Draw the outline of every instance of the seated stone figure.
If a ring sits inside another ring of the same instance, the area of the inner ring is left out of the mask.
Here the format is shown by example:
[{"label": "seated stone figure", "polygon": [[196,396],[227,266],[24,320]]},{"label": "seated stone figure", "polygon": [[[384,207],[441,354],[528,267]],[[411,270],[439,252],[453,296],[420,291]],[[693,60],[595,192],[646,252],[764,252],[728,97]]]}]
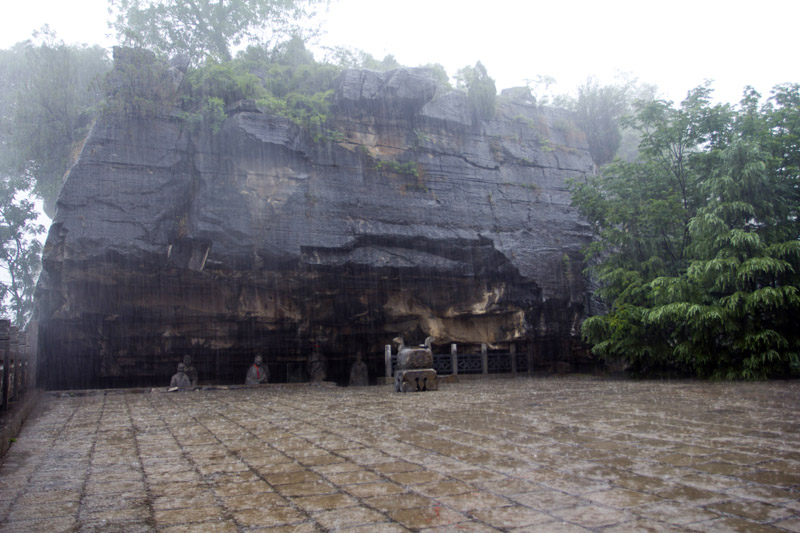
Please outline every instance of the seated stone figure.
[{"label": "seated stone figure", "polygon": [[319,346],[315,346],[310,356],[307,363],[309,375],[311,380],[311,384],[321,384],[327,376],[327,358],[319,350]]},{"label": "seated stone figure", "polygon": [[263,363],[263,357],[260,353],[255,356],[254,362],[248,369],[245,384],[248,385],[257,385],[268,382],[269,377],[269,370]]},{"label": "seated stone figure", "polygon": [[356,360],[351,367],[349,385],[352,386],[367,386],[369,383],[367,366],[362,359],[362,353],[359,351],[356,356]]},{"label": "seated stone figure", "polygon": [[190,379],[185,372],[185,367],[184,363],[179,363],[177,369],[177,373],[172,376],[170,383],[170,389],[185,390],[192,388],[192,384]]},{"label": "seated stone figure", "polygon": [[190,354],[185,354],[184,357],[183,362],[185,369],[185,374],[189,377],[192,387],[196,387],[198,383],[198,374],[196,368],[192,364],[192,358]]}]

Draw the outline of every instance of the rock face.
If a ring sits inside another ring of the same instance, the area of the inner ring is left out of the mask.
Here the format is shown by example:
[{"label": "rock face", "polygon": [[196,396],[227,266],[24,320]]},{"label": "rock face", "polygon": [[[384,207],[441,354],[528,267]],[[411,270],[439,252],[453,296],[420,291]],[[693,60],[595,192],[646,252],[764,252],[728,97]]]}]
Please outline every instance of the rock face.
[{"label": "rock face", "polygon": [[231,106],[219,133],[192,131],[172,109],[137,117],[109,113],[98,120],[63,185],[47,241],[37,297],[40,377],[47,388],[166,384],[183,354],[191,354],[202,382],[239,382],[257,351],[262,353],[275,381],[305,380],[303,363],[315,345],[329,360],[329,380],[345,382],[352,355],[361,350],[373,375],[383,375],[383,346],[398,334],[417,342],[430,334],[439,346],[451,343],[528,344],[539,360],[569,360],[588,302],[579,249],[590,240],[591,230],[571,206],[565,180],[594,172],[585,137],[566,111],[538,107],[518,92],[499,98],[496,118],[473,125],[466,93],[443,91],[426,69],[402,69],[389,72],[345,71],[339,79],[327,128],[310,134],[284,118],[261,113],[250,101]]}]

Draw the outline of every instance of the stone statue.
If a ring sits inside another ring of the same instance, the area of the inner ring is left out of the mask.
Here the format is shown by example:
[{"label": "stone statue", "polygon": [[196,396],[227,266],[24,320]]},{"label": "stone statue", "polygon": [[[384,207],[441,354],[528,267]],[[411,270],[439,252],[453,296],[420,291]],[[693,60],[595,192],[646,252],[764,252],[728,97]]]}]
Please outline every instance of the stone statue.
[{"label": "stone statue", "polygon": [[406,346],[402,337],[398,336],[392,340],[398,344],[398,351],[397,364],[399,369],[408,369],[433,368],[433,357],[431,347],[434,338],[429,336],[419,348],[409,347]]},{"label": "stone statue", "polygon": [[319,346],[315,345],[308,361],[308,370],[312,384],[320,384],[327,376],[327,362],[325,357],[319,350]]},{"label": "stone statue", "polygon": [[192,387],[196,387],[198,383],[198,374],[196,368],[192,364],[192,358],[190,354],[185,354],[184,357],[183,362],[185,369],[185,374],[189,377]]},{"label": "stone statue", "polygon": [[192,388],[192,384],[189,378],[185,372],[185,367],[184,363],[179,363],[177,369],[177,373],[172,376],[170,383],[170,390],[186,390]]},{"label": "stone statue", "polygon": [[245,384],[248,385],[257,385],[268,382],[269,377],[269,370],[263,363],[263,357],[260,353],[255,356],[254,362],[248,369]]},{"label": "stone statue", "polygon": [[432,344],[435,338],[431,337],[426,338],[424,344],[417,348],[406,347],[402,338],[399,336],[392,340],[398,344],[397,367],[395,374],[395,392],[422,391],[433,391],[438,390],[437,373],[433,366]]},{"label": "stone statue", "polygon": [[367,366],[362,359],[362,352],[358,351],[356,356],[356,360],[352,366],[350,372],[349,386],[367,386],[369,383]]}]

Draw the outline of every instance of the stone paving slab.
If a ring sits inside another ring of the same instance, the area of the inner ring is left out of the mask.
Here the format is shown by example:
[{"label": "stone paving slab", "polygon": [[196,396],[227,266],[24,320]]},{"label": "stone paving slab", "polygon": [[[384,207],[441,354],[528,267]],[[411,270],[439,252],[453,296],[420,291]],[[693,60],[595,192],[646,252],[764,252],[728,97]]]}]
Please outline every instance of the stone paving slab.
[{"label": "stone paving slab", "polygon": [[475,380],[444,384],[436,393],[398,394],[389,386],[358,388],[268,386],[250,389],[208,390],[181,393],[100,391],[79,396],[46,394],[0,465],[0,531],[220,531],[567,531],[800,531],[800,382],[736,383],[606,381],[580,377]]}]

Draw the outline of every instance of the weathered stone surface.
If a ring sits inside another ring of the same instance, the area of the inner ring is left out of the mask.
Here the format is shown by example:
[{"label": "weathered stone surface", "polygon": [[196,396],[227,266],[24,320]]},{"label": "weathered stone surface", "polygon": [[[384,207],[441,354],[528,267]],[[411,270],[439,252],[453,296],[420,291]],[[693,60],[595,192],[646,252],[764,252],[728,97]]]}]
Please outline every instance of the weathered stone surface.
[{"label": "weathered stone surface", "polygon": [[399,343],[397,358],[397,368],[401,370],[422,369],[429,369],[433,367],[433,356],[430,345],[434,340],[431,336],[426,339],[425,344],[418,347],[406,347],[402,338],[398,337],[393,340]]},{"label": "weathered stone surface", "polygon": [[433,365],[433,357],[431,351],[425,348],[407,348],[398,353],[398,368],[405,369],[431,368]]},{"label": "weathered stone surface", "polygon": [[438,390],[437,371],[431,368],[426,369],[398,370],[395,376],[395,392],[415,392],[434,391]]},{"label": "weathered stone surface", "polygon": [[407,118],[419,112],[421,108],[433,98],[437,91],[437,84],[426,68],[406,68],[383,72],[367,70],[350,70],[343,73],[336,91],[336,106],[352,115],[354,110],[360,114],[365,113],[384,116],[394,115],[401,119]]},{"label": "weathered stone surface", "polygon": [[550,378],[546,379],[486,379],[451,385],[431,398],[409,398],[384,386],[356,389],[281,385],[169,395],[162,392],[106,394],[101,391],[43,394],[37,416],[30,418],[0,464],[0,529],[4,531],[270,531],[357,531],[494,531],[489,524],[503,531],[797,531],[800,520],[798,475],[800,382],[720,383],[681,381],[633,381]]},{"label": "weathered stone surface", "polygon": [[465,94],[443,91],[423,68],[388,72],[346,71],[340,76],[329,122],[321,135],[306,132],[284,118],[256,111],[248,101],[233,106],[218,135],[193,132],[172,112],[137,119],[112,114],[99,118],[63,185],[46,245],[38,293],[41,377],[48,388],[167,382],[182,354],[190,353],[203,380],[239,383],[255,353],[262,352],[276,382],[309,379],[303,363],[315,342],[329,359],[328,380],[348,382],[348,355],[362,350],[373,375],[383,375],[382,349],[399,331],[410,338],[436,337],[438,343],[533,343],[537,353],[556,359],[569,357],[588,303],[579,250],[590,238],[590,228],[570,205],[566,180],[594,172],[585,139],[568,112],[536,106],[521,98],[499,99],[496,118],[473,126]]}]

